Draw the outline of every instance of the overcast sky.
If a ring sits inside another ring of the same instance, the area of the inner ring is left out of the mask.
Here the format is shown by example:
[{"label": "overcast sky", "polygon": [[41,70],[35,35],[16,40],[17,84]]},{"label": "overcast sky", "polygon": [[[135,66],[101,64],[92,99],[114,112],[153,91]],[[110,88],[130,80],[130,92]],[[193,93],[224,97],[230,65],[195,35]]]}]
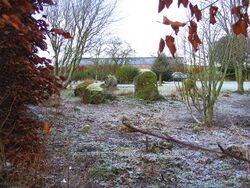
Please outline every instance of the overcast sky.
[{"label": "overcast sky", "polygon": [[[117,17],[122,19],[111,28],[112,32],[123,40],[129,43],[136,52],[135,56],[140,57],[145,57],[156,56],[160,39],[161,37],[165,38],[166,34],[173,34],[174,36],[172,29],[168,26],[162,24],[163,15],[174,21],[187,21],[185,10],[181,7],[182,8],[177,9],[177,1],[173,1],[173,3],[170,7],[170,9],[163,10],[161,14],[158,13],[158,0],[117,0],[118,2],[116,12],[117,10]],[[53,53],[48,54],[47,52],[39,52],[40,56],[51,57]],[[164,52],[168,55],[171,55],[166,47]],[[51,51],[50,45],[48,51]]]},{"label": "overcast sky", "polygon": [[[173,20],[187,20],[185,15],[185,11],[181,11],[184,9],[177,9],[175,4],[178,3],[174,1],[172,5],[171,4],[171,9],[165,10],[160,14],[158,14],[158,0],[118,0],[118,5],[117,9],[122,20],[117,23],[115,27],[115,33],[124,40],[128,42],[136,52],[136,56],[149,56],[157,54],[158,46],[160,38],[162,37],[164,38],[166,34],[171,34],[172,32],[169,26],[166,26],[158,22],[162,22],[163,16],[164,15]],[[168,54],[168,50],[164,51]]]}]

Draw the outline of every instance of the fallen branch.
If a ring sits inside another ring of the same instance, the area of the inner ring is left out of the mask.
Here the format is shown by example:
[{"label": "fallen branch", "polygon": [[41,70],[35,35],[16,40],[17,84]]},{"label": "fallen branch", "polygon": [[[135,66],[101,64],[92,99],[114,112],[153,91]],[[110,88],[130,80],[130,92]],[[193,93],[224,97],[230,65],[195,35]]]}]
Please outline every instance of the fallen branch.
[{"label": "fallen branch", "polygon": [[129,118],[123,115],[122,120],[123,125],[127,127],[135,132],[139,132],[143,134],[151,136],[165,140],[179,145],[179,146],[183,146],[189,148],[193,150],[198,150],[216,154],[221,155],[227,156],[238,160],[240,161],[244,161],[250,163],[250,160],[246,158],[234,155],[228,152],[224,149],[223,149],[219,143],[217,143],[218,146],[221,151],[222,152],[215,150],[206,148],[196,145],[182,141],[179,140],[172,137],[168,135],[161,135],[156,133],[150,132],[146,130],[140,129],[133,126],[129,123]]}]

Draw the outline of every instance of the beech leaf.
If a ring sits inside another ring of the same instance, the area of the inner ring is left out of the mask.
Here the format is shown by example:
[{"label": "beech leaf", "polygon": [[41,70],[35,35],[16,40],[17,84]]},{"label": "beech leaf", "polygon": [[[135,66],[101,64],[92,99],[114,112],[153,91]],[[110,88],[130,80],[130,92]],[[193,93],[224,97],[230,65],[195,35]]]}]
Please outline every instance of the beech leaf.
[{"label": "beech leaf", "polygon": [[192,46],[195,51],[199,50],[198,49],[199,44],[201,44],[202,43],[198,36],[197,31],[197,25],[194,21],[190,21],[189,32],[189,34],[188,39]]},{"label": "beech leaf", "polygon": [[48,120],[45,120],[43,124],[43,127],[44,133],[48,134],[50,132],[50,128]]},{"label": "beech leaf", "polygon": [[246,7],[250,6],[249,5],[249,0],[242,0],[242,5]]},{"label": "beech leaf", "polygon": [[169,48],[170,52],[175,59],[176,48],[175,45],[174,41],[175,43],[175,40],[172,36],[168,35],[167,35],[165,39],[167,47]]},{"label": "beech leaf", "polygon": [[177,35],[179,31],[179,27],[183,27],[187,24],[186,23],[178,22],[179,21],[174,21],[174,22],[170,20],[165,16],[163,18],[163,24],[167,25],[171,25],[172,29],[174,30],[176,35]]},{"label": "beech leaf", "polygon": [[159,45],[159,52],[162,53],[165,47],[165,42],[161,37]]},{"label": "beech leaf", "polygon": [[247,22],[243,19],[238,20],[236,23],[235,22],[232,26],[233,31],[236,35],[243,34],[246,38],[247,36],[247,30],[248,26]]},{"label": "beech leaf", "polygon": [[200,21],[202,16],[201,10],[199,9],[197,5],[193,6],[190,2],[189,7],[191,12],[191,16],[195,16],[197,21]]},{"label": "beech leaf", "polygon": [[211,24],[215,24],[216,22],[216,21],[215,17],[218,11],[218,7],[216,6],[211,6],[209,10],[210,18],[210,22]]},{"label": "beech leaf", "polygon": [[1,0],[4,5],[5,3],[5,7],[6,6],[9,8],[11,8],[11,4],[10,4],[9,0]]},{"label": "beech leaf", "polygon": [[236,6],[231,9],[231,14],[236,16],[240,17],[241,13],[241,10],[242,6]]},{"label": "beech leaf", "polygon": [[180,4],[183,4],[184,7],[187,8],[189,1],[187,0],[178,0],[178,7],[180,7]]},{"label": "beech leaf", "polygon": [[165,4],[164,0],[159,0],[158,13],[159,13],[165,8]]},{"label": "beech leaf", "polygon": [[166,7],[169,8],[173,1],[174,0],[164,0]]},{"label": "beech leaf", "polygon": [[70,33],[63,30],[64,29],[56,28],[52,28],[50,32],[55,33],[59,35],[62,35],[64,38],[69,39],[73,39],[73,38],[70,34]]}]

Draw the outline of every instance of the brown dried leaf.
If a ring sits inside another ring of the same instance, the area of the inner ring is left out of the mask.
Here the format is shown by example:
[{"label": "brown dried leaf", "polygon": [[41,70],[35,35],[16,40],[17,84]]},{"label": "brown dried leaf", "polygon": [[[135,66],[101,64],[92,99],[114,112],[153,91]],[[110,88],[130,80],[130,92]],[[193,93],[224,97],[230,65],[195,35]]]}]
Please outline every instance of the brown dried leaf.
[{"label": "brown dried leaf", "polygon": [[50,133],[50,128],[48,120],[45,120],[43,124],[43,129],[46,134]]},{"label": "brown dried leaf", "polygon": [[190,2],[189,7],[191,12],[191,16],[195,15],[197,21],[199,22],[201,19],[202,15],[201,11],[196,4],[194,7]]},{"label": "brown dried leaf", "polygon": [[249,5],[249,0],[242,0],[242,5],[248,7]]},{"label": "brown dried leaf", "polygon": [[35,8],[31,3],[25,2],[24,3],[20,8],[24,13],[29,13],[35,10]]},{"label": "brown dried leaf", "polygon": [[174,21],[174,22],[170,20],[165,16],[163,18],[163,24],[167,25],[171,25],[172,29],[174,30],[176,35],[177,35],[179,31],[179,27],[183,27],[187,24],[186,23],[178,22],[179,21]]},{"label": "brown dried leaf", "polygon": [[242,34],[246,37],[247,37],[247,30],[248,26],[247,22],[243,19],[238,20],[235,24],[232,25],[233,32],[237,35]]},{"label": "brown dried leaf", "polygon": [[242,6],[236,6],[231,9],[231,14],[239,17],[241,16],[241,10]]},{"label": "brown dried leaf", "polygon": [[249,16],[246,12],[243,16],[243,18],[246,22],[246,23],[250,24]]},{"label": "brown dried leaf", "polygon": [[210,22],[211,24],[215,24],[216,22],[216,21],[215,17],[218,11],[218,7],[216,6],[211,6],[209,10],[210,18]]},{"label": "brown dried leaf", "polygon": [[189,34],[188,39],[192,46],[195,51],[199,50],[198,49],[199,44],[201,44],[202,43],[198,36],[197,31],[197,25],[194,21],[190,21],[189,32]]},{"label": "brown dried leaf", "polygon": [[171,25],[172,21],[170,20],[165,16],[163,16],[163,24],[167,25]]},{"label": "brown dried leaf", "polygon": [[11,4],[10,4],[9,0],[1,0],[3,4],[9,8],[11,8]]},{"label": "brown dried leaf", "polygon": [[196,22],[192,21],[190,21],[190,23],[189,32],[193,33],[197,32],[197,26]]},{"label": "brown dried leaf", "polygon": [[159,14],[165,7],[165,3],[164,0],[159,0],[158,11]]},{"label": "brown dried leaf", "polygon": [[159,52],[162,53],[165,47],[165,42],[161,37],[159,45]]},{"label": "brown dried leaf", "polygon": [[15,29],[20,30],[21,30],[22,26],[22,24],[20,20],[17,16],[13,14],[9,15],[3,14],[2,17],[5,21],[7,23],[13,26]]},{"label": "brown dried leaf", "polygon": [[178,0],[178,7],[180,7],[180,4],[183,4],[184,7],[187,8],[189,1],[187,0]]},{"label": "brown dried leaf", "polygon": [[164,0],[166,7],[169,8],[173,1],[174,0]]},{"label": "brown dried leaf", "polygon": [[166,43],[166,44],[168,47],[170,51],[170,52],[175,59],[176,48],[174,42],[175,40],[172,36],[168,35],[167,35],[165,39]]},{"label": "brown dried leaf", "polygon": [[63,30],[64,29],[56,28],[52,28],[50,32],[55,33],[59,35],[62,35],[64,38],[69,39],[73,39],[73,38],[70,34],[70,33]]}]

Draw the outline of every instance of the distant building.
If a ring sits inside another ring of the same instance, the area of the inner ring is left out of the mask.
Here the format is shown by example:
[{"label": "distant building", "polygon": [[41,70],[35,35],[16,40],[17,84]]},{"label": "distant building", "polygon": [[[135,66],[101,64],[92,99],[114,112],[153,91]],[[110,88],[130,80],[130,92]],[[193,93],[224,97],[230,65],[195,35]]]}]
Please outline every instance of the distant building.
[{"label": "distant building", "polygon": [[[150,69],[156,58],[157,57],[129,57],[131,58],[127,58],[126,64],[129,64],[136,67],[140,69]],[[99,62],[99,64],[110,63],[112,63],[112,58],[98,58],[100,59],[92,58],[83,58],[80,63],[80,65],[93,65],[94,63],[95,62]],[[171,57],[168,57],[168,61],[170,64],[174,64],[176,63],[181,64],[185,64],[184,59],[183,57],[178,57],[175,59]],[[124,62],[124,59],[123,60]]]}]

